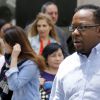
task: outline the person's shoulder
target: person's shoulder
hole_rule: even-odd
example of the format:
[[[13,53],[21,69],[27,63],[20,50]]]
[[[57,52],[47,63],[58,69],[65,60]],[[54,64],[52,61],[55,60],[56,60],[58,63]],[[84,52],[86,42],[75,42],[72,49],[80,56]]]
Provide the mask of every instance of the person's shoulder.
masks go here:
[[[75,61],[78,61],[79,56],[76,51],[75,53],[74,51],[74,53],[68,56],[64,59],[60,65],[60,66],[72,64],[77,62]]]
[[[65,58],[60,65],[58,71],[58,75],[60,72],[60,75],[58,76],[62,77],[66,74],[73,70],[79,66],[80,59],[79,58],[79,54],[78,56],[77,52],[76,52],[71,55]]]
[[[37,45],[35,43],[37,43],[39,42],[39,35],[35,35],[37,36],[30,37],[29,39],[31,43],[33,43],[35,44],[33,45]]]
[[[31,23],[27,25],[24,30],[27,32],[29,32],[29,31],[32,27],[32,23]]]
[[[22,64],[36,64],[35,61],[34,61],[30,59],[25,59],[25,62],[23,59],[24,63]]]
[[[39,39],[39,35],[36,35],[31,38],[33,39]]]
[[[64,33],[63,28],[62,30],[59,26],[55,25],[56,31],[63,33]]]
[[[35,61],[28,59],[24,60],[26,61],[22,60],[23,63],[19,66],[22,66],[19,68],[26,67],[30,67],[31,69],[31,66],[34,67],[38,68],[37,67],[37,63],[36,65]]]
[[[53,43],[57,43],[57,42],[54,38],[50,37],[50,42]]]
[[[66,37],[66,34],[65,36],[66,32],[60,27],[55,25],[55,29],[57,33],[59,38],[62,39],[63,42]]]

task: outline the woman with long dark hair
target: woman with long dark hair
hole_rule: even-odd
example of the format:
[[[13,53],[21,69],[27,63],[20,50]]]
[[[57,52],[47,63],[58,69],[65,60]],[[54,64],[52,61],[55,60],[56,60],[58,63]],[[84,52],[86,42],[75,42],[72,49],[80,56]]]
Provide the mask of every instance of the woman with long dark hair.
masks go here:
[[[6,65],[6,69],[5,74],[7,81],[9,89],[13,91],[12,99],[10,100],[40,100],[39,85],[39,69],[42,70],[43,70],[44,66],[43,59],[38,57],[32,48],[25,33],[22,28],[15,26],[13,26],[9,28],[5,30],[4,30],[1,36],[4,41],[5,49],[4,47],[5,53]]]

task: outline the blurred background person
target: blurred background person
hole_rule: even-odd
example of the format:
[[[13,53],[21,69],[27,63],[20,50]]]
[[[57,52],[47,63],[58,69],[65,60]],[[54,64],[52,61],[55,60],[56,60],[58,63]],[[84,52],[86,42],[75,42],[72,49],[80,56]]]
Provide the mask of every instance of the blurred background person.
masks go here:
[[[8,88],[5,80],[2,79],[4,78],[3,75],[4,75],[3,72],[4,72],[3,69],[6,61],[5,60],[5,55],[4,57],[5,51],[4,49],[5,45],[4,47],[4,42],[2,38],[1,39],[1,34],[4,32],[2,31],[12,26],[11,19],[12,21],[12,14],[9,8],[8,7],[3,5],[4,6],[0,6],[0,96],[1,100],[11,100],[12,92],[12,91],[7,92],[9,91],[5,91],[9,89]]]
[[[45,46],[51,43],[56,43],[54,42],[60,43],[59,40],[59,39],[55,30],[53,21],[52,20],[50,16],[46,14],[42,13],[39,13],[36,18],[36,19],[28,28],[27,33],[29,34],[27,34],[30,41],[32,47],[35,51],[36,53],[41,55],[43,50]]]
[[[12,21],[11,23],[12,18],[12,14],[10,9],[8,8],[10,7],[4,6],[0,6],[0,35],[2,31],[3,33],[3,29],[4,31],[7,27],[8,28],[12,26]]]
[[[12,26],[11,22],[12,18],[12,14],[10,9],[6,6],[2,5],[4,6],[0,6],[0,35],[1,37],[1,33],[3,30]],[[1,70],[1,69],[5,61],[4,54],[4,44],[2,39],[1,38],[0,36],[0,72]]]
[[[49,15],[50,15],[51,19],[52,17],[53,22],[55,25],[55,29],[57,33],[60,40],[60,42],[64,50],[65,55],[67,56],[69,54],[68,51],[66,40],[67,40],[67,33],[63,32],[65,31],[56,25],[56,24],[58,20],[59,15],[58,17],[59,14],[57,13],[59,13],[57,5],[53,2],[49,1],[50,2],[47,2],[44,4],[43,5],[41,8],[41,12],[45,13]]]
[[[0,25],[4,25],[2,24],[6,25],[6,23],[8,27],[8,24],[12,24],[12,20],[13,16],[11,10],[10,11],[9,7],[5,6],[0,6]]]
[[[53,81],[59,67],[59,64],[63,61],[64,57],[64,52],[61,46],[62,45],[60,45],[57,43],[52,43],[48,45],[44,48],[42,55],[44,57],[46,65],[46,69],[43,71],[41,71],[40,85],[41,99],[42,100],[49,100],[49,96],[51,91]]]

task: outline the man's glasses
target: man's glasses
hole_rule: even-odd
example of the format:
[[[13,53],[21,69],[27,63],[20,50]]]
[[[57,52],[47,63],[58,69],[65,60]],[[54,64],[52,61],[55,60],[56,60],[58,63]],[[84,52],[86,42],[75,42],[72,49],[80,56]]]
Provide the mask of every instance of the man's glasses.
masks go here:
[[[78,31],[85,31],[87,29],[95,27],[100,26],[100,24],[95,24],[93,25],[85,25],[75,26],[73,25],[69,26],[69,31],[74,32],[76,28]]]

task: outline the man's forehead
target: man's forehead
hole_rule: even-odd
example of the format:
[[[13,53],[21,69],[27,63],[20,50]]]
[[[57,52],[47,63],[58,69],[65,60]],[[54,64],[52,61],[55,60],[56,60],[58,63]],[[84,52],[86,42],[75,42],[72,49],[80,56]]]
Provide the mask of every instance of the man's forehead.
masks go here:
[[[76,16],[77,15],[83,17],[81,16],[86,17],[87,17],[91,15],[92,17],[93,15],[93,10],[86,9],[82,9],[78,11],[73,15]]]
[[[72,22],[74,20],[86,20],[93,21],[94,18],[93,13],[93,12],[89,10],[83,10],[85,9],[81,10],[80,10],[75,13],[73,17],[73,18]]]
[[[85,24],[83,25],[93,24],[94,22],[93,17],[91,16],[86,17],[88,16],[74,16],[72,20],[72,24],[75,25],[80,25]]]
[[[46,11],[58,11],[58,9],[56,5],[52,4],[53,5],[49,5],[46,7]]]

